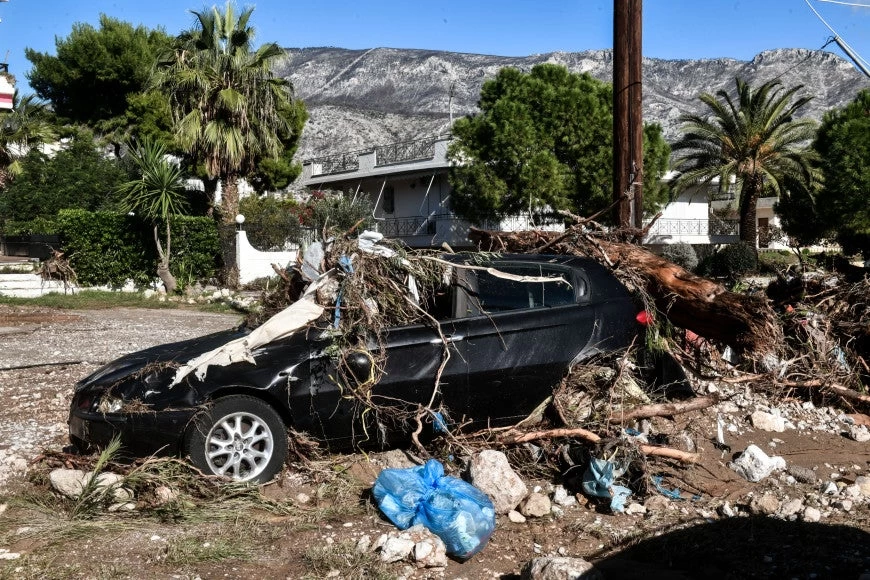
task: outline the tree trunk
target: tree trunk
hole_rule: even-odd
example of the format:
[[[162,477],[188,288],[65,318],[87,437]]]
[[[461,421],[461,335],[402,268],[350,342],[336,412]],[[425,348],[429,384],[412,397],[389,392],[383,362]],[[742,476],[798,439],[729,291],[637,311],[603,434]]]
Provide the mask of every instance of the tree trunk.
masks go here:
[[[768,362],[780,340],[781,330],[773,311],[765,298],[730,292],[717,283],[695,275],[639,246],[589,237],[576,225],[563,233],[539,231],[505,233],[471,229],[469,239],[485,251],[497,251],[538,253],[540,247],[544,253],[586,255],[611,265],[618,275],[621,271],[639,275],[646,283],[646,290],[654,301],[656,309],[663,314],[676,326],[691,330],[700,336],[727,344],[756,360]]]
[[[739,212],[740,226],[740,240],[748,244],[753,248],[757,248],[757,205],[758,197],[762,184],[761,176],[753,174],[744,181],[740,196]]]
[[[239,285],[239,266],[236,255],[236,224],[235,219],[239,209],[238,174],[228,174],[221,177],[221,184],[222,188],[220,209],[218,213],[218,230],[221,246],[222,260],[223,264],[219,275],[221,283],[226,287],[236,289]]]
[[[159,258],[157,270],[157,275],[163,283],[167,295],[174,293],[177,287],[177,282],[169,268],[169,260],[171,239],[170,238],[170,228],[168,220],[166,226],[167,243],[166,252],[162,247],[158,233],[158,226],[154,225],[154,236]]]
[[[239,196],[238,185],[239,177],[235,174],[226,174],[222,180],[221,209],[221,221],[225,224],[230,225],[235,224],[235,219],[239,211]]]

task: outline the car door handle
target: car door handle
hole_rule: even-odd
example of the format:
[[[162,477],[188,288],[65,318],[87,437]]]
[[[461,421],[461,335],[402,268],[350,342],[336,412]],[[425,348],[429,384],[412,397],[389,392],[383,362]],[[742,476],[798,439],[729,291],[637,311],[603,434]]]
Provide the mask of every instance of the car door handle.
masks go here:
[[[457,334],[452,335],[444,335],[444,339],[439,338],[433,339],[429,342],[432,344],[437,344],[458,342],[463,340],[465,336]]]

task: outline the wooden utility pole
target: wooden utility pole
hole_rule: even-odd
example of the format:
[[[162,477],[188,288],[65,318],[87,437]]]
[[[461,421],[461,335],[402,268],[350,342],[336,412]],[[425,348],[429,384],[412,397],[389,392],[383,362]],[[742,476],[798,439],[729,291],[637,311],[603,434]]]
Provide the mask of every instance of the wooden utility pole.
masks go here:
[[[615,221],[619,227],[642,227],[643,131],[642,104],[642,0],[614,0],[613,122],[613,200],[617,201]]]

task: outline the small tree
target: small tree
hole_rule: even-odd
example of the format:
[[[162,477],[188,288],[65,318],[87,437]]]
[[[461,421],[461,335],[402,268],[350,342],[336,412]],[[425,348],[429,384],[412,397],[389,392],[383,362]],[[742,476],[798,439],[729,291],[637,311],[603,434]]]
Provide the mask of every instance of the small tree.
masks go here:
[[[129,154],[141,177],[123,184],[118,189],[124,196],[123,204],[127,210],[138,212],[153,224],[154,238],[159,259],[157,274],[163,283],[167,293],[173,293],[178,285],[170,270],[171,241],[170,218],[176,215],[182,215],[186,209],[187,203],[184,195],[185,187],[180,167],[168,158],[164,146],[147,138],[135,148],[131,147]],[[165,227],[165,250],[159,235],[159,226],[162,221]]]

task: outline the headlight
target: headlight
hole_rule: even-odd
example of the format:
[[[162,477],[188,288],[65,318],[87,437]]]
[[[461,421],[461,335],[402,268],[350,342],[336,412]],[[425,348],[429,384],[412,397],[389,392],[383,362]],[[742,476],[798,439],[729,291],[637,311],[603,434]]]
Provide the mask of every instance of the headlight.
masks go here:
[[[123,400],[117,397],[109,396],[104,396],[100,401],[97,407],[97,411],[104,414],[112,413],[116,413],[120,411],[123,405]]]

